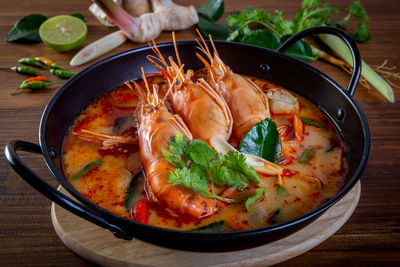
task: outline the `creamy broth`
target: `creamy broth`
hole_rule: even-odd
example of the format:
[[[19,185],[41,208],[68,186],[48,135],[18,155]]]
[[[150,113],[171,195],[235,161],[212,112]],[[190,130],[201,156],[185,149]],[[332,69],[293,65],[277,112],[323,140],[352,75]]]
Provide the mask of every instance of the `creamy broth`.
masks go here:
[[[295,218],[316,208],[329,198],[337,194],[344,182],[347,166],[344,156],[345,146],[330,121],[317,107],[303,97],[292,93],[298,100],[300,105],[299,116],[320,123],[324,129],[304,122],[304,142],[300,144],[295,140],[293,130],[293,119],[291,115],[270,113],[277,126],[287,127],[285,137],[281,136],[283,154],[277,164],[284,168],[281,182],[276,176],[259,175],[266,188],[265,196],[262,201],[256,201],[247,212],[243,203],[218,203],[218,212],[206,218],[198,219],[187,216],[178,215],[155,203],[149,202],[149,213],[148,224],[171,229],[188,230],[224,220],[229,231],[236,231],[262,227]],[[127,189],[133,176],[141,170],[140,155],[138,145],[134,144],[117,145],[110,148],[105,147],[101,140],[81,137],[76,135],[83,129],[112,136],[118,135],[136,137],[136,129],[135,112],[138,101],[137,94],[125,86],[121,86],[94,101],[77,117],[64,142],[63,161],[64,174],[72,186],[85,197],[100,206],[125,218],[132,219],[130,212],[124,205]],[[258,78],[248,77],[253,81],[268,95],[269,90],[286,90],[280,86]],[[147,198],[144,188],[144,180],[142,176],[136,183],[132,202]],[[87,164],[101,158],[104,162],[78,179],[73,179]],[[165,81],[159,77],[150,77],[148,83],[157,83],[161,89],[166,89]],[[309,148],[313,148],[313,154],[306,164],[298,161]]]

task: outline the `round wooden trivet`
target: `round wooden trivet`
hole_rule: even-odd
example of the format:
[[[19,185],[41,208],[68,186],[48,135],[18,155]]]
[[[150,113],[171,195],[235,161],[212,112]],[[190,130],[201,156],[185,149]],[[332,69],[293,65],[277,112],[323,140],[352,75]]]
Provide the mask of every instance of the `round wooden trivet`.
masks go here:
[[[232,266],[268,266],[291,259],[313,248],[334,234],[349,218],[358,204],[361,190],[360,181],[356,186],[342,199],[317,219],[306,227],[283,239],[254,248],[238,251],[217,253],[180,251],[157,246],[135,239],[128,241],[117,239],[107,230],[101,228],[75,215],[52,203],[51,214],[53,225],[58,235],[65,245],[82,257],[94,263],[104,266],[209,266],[227,265]],[[68,194],[64,188],[58,188],[62,192]]]

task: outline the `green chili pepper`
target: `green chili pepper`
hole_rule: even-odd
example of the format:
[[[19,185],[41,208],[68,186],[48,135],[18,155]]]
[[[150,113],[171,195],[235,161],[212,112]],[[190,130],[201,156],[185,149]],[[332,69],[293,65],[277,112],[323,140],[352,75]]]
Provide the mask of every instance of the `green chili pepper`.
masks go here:
[[[62,82],[62,81],[53,82],[35,81],[29,82],[25,80],[21,84],[18,88],[11,92],[11,95],[14,95],[17,91],[19,89],[30,89],[35,90],[43,88]]]
[[[22,58],[18,60],[19,63],[29,65],[38,67],[48,70],[50,69],[50,67],[33,58]]]
[[[66,79],[70,78],[76,74],[77,73],[73,72],[57,69],[51,69],[49,70],[51,74],[56,75],[58,77]]]
[[[60,66],[55,63],[50,59],[46,57],[35,57],[34,59],[47,66],[55,69],[64,69],[64,68]]]
[[[307,164],[310,159],[313,155],[314,153],[314,149],[312,148],[308,148],[310,149],[307,149],[299,159],[299,163],[303,164]]]
[[[98,159],[93,161],[88,164],[73,177],[72,176],[71,181],[75,181],[79,179],[91,170],[96,167],[100,165],[104,162],[102,159]]]
[[[306,123],[314,126],[317,127],[324,129],[325,129],[327,128],[323,125],[315,121],[305,118],[300,118],[301,120],[302,121]]]
[[[13,66],[15,67],[5,68],[0,68],[0,69],[9,70],[15,71],[15,72],[32,76],[40,76],[40,72],[35,69],[23,66]]]
[[[50,67],[54,69],[63,69],[65,68],[61,66],[56,64],[57,63],[52,63]]]

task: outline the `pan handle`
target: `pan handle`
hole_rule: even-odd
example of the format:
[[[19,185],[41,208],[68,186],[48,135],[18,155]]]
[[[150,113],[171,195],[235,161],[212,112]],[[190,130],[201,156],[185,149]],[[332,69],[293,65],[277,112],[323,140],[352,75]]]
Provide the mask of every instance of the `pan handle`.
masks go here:
[[[49,199],[65,209],[103,228],[109,229],[116,237],[128,240],[132,240],[132,236],[120,228],[106,221],[92,210],[68,197],[54,188],[33,172],[33,171],[23,164],[17,153],[18,150],[39,154],[43,154],[41,148],[38,144],[18,140],[14,140],[7,144],[4,151],[7,159],[13,169],[27,182],[34,188]]]
[[[304,30],[293,35],[280,46],[277,50],[278,52],[283,53],[287,51],[290,47],[298,41],[309,35],[318,34],[332,34],[341,38],[346,44],[349,48],[352,56],[353,62],[353,71],[348,87],[347,91],[350,96],[353,96],[355,92],[360,76],[361,72],[361,57],[359,51],[355,42],[346,32],[340,29],[335,27],[325,26],[318,26],[320,27],[315,27]]]

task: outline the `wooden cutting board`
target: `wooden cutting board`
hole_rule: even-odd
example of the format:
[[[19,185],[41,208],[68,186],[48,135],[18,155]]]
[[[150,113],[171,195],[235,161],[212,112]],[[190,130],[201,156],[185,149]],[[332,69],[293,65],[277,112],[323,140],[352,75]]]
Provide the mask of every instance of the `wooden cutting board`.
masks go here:
[[[51,212],[52,222],[57,234],[66,246],[85,259],[94,263],[104,266],[220,266],[224,265],[235,266],[268,266],[291,259],[313,248],[331,236],[348,220],[358,204],[361,190],[360,181],[354,188],[342,199],[312,223],[295,233],[283,239],[254,248],[231,252],[214,253],[181,251],[157,246],[135,239],[128,241],[117,239],[107,230],[101,228],[75,215],[52,203]],[[58,188],[62,192],[69,195],[64,188]]]

